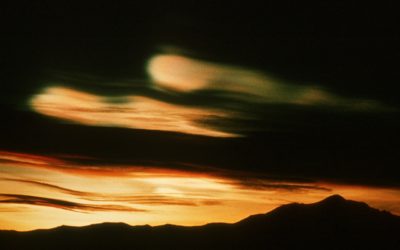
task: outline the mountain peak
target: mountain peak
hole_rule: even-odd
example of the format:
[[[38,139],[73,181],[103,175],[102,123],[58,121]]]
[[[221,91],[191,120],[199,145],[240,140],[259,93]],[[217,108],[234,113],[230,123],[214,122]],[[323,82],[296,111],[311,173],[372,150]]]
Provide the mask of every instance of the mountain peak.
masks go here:
[[[342,211],[350,212],[351,211],[355,213],[359,213],[362,211],[380,211],[370,207],[369,205],[363,202],[348,200],[341,196],[337,194],[330,196],[321,201],[313,204],[317,206],[327,207],[333,209],[337,212]]]
[[[345,199],[345,198],[340,195],[336,194],[332,195],[326,198],[319,202],[322,203],[343,203],[347,201],[349,201]]]

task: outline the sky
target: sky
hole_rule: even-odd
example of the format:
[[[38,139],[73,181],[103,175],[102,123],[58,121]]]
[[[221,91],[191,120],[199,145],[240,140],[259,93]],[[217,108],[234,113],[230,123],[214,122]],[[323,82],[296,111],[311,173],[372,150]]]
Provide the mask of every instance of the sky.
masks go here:
[[[79,226],[108,221],[156,225],[164,224],[199,225],[211,222],[234,222],[256,213],[264,213],[288,202],[315,202],[331,194],[341,194],[347,198],[363,201],[377,208],[400,214],[399,136],[398,129],[400,121],[397,85],[398,32],[395,28],[396,17],[379,6],[341,4],[306,6],[295,4],[280,6],[258,6],[249,4],[209,5],[189,0],[184,4],[78,5],[61,2],[38,1],[17,6],[8,5],[2,12],[2,38],[0,80],[0,109],[2,114],[0,148],[0,229],[28,230],[53,227],[65,224]]]

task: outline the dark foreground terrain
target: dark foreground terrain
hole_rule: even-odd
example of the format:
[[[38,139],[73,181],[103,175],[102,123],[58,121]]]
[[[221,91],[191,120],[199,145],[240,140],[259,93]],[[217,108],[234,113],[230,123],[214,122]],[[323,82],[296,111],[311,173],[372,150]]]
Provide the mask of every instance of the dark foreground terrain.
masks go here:
[[[37,230],[28,232],[0,231],[0,249],[161,249],[322,249],[400,249],[400,217],[370,207],[365,203],[347,200],[338,195],[334,195],[314,204],[299,204],[295,203],[282,206],[266,214],[254,215],[233,224],[208,224],[203,226],[191,227],[168,225],[153,227],[147,226],[131,226],[121,223],[106,223],[80,227],[63,226],[47,230]]]

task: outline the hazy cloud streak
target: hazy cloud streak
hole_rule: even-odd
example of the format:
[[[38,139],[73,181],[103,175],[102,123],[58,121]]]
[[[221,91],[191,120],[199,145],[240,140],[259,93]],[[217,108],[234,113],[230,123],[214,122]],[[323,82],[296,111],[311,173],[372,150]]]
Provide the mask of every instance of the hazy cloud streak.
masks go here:
[[[91,204],[85,204],[79,203],[58,199],[26,195],[14,194],[0,194],[0,203],[9,204],[23,204],[30,205],[45,206],[57,208],[74,211],[80,212],[91,211],[110,211],[133,212],[143,212],[146,210],[131,208],[133,207],[114,205],[109,205],[105,204],[101,205]]]

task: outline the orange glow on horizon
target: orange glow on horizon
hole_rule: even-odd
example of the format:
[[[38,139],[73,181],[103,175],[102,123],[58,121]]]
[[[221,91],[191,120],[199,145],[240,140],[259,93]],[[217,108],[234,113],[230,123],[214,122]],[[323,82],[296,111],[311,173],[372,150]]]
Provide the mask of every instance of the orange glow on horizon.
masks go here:
[[[237,177],[232,177],[215,174],[196,173],[178,170],[135,166],[108,166],[106,172],[99,167],[84,171],[78,170],[86,167],[51,157],[11,152],[0,152],[0,229],[28,230],[55,227],[65,224],[79,226],[104,222],[123,222],[134,225],[143,224],[157,225],[169,223],[183,225],[199,225],[211,222],[235,222],[252,214],[265,213],[283,204],[294,202],[310,203],[318,201],[332,194],[338,193],[349,199],[364,201],[375,207],[400,214],[400,189],[394,189],[345,185],[326,182],[320,182],[308,184],[266,180],[255,180],[267,185],[261,186],[248,185]]]

